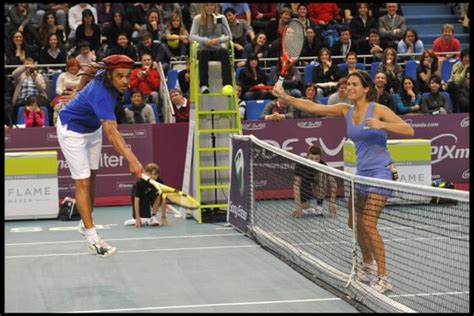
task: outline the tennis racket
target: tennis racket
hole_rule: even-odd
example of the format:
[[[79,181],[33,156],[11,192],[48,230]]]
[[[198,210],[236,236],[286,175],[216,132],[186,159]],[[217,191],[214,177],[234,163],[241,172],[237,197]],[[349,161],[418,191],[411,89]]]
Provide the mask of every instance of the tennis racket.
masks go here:
[[[282,36],[282,45],[281,70],[279,78],[279,82],[282,84],[285,76],[288,70],[298,59],[301,53],[303,46],[305,37],[304,34],[304,27],[302,23],[295,19],[291,19],[286,26]]]
[[[174,188],[165,185],[151,178],[145,174],[141,174],[141,178],[149,183],[154,186],[157,190],[164,198],[168,199],[171,203],[190,209],[197,209],[201,204],[191,196],[184,193]]]

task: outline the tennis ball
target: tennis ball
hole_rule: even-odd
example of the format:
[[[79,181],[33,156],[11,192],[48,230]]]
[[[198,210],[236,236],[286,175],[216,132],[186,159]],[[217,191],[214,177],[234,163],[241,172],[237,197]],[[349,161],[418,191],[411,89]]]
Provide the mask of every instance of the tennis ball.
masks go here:
[[[177,49],[179,46],[179,40],[168,40],[168,46],[174,49]]]
[[[233,92],[233,87],[230,85],[225,85],[222,89],[222,93],[227,95],[231,95]]]

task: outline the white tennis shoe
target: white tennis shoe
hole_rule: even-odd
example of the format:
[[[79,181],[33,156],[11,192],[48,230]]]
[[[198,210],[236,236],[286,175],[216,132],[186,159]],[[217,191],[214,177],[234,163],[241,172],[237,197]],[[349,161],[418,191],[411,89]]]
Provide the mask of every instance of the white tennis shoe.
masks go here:
[[[98,237],[93,243],[89,243],[88,248],[89,246],[89,251],[92,255],[96,255],[100,257],[106,257],[112,255],[116,253],[117,249],[116,247],[113,247],[108,244],[98,236]]]
[[[392,289],[393,285],[390,279],[387,275],[381,275],[383,276],[378,275],[375,279],[370,282],[370,286],[377,291],[382,294]]]
[[[318,205],[316,208],[310,207],[302,210],[303,214],[318,216],[324,216],[324,213],[321,206]]]
[[[357,277],[360,281],[365,282],[369,282],[372,276],[376,275],[377,268],[377,264],[374,260],[371,264],[363,263],[365,262],[360,262],[356,268]]]

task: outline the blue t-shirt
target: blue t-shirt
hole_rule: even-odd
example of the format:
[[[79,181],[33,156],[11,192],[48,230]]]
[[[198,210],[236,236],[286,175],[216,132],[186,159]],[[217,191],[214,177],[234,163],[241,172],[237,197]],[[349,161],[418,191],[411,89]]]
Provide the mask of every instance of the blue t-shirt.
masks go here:
[[[114,89],[106,88],[100,71],[97,76],[93,79],[71,100],[64,107],[59,113],[59,117],[62,125],[67,125],[67,129],[81,134],[94,132],[101,127],[101,120],[111,120],[116,121],[114,110],[117,103],[120,99],[120,94]]]

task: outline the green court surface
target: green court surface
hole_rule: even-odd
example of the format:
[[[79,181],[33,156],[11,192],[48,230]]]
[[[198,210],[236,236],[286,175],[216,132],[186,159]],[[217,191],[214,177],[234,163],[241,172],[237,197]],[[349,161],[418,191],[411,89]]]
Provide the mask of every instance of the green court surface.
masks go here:
[[[209,312],[358,312],[354,307],[309,280],[250,239],[223,223],[209,224],[200,224],[177,213],[168,213],[168,226],[135,228],[122,223],[131,217],[130,207],[103,207],[94,209],[94,219],[100,235],[109,243],[118,248],[118,253],[105,259],[88,254],[86,240],[76,231],[77,221],[65,222],[54,220],[5,221],[5,312],[194,312],[198,313]]]

